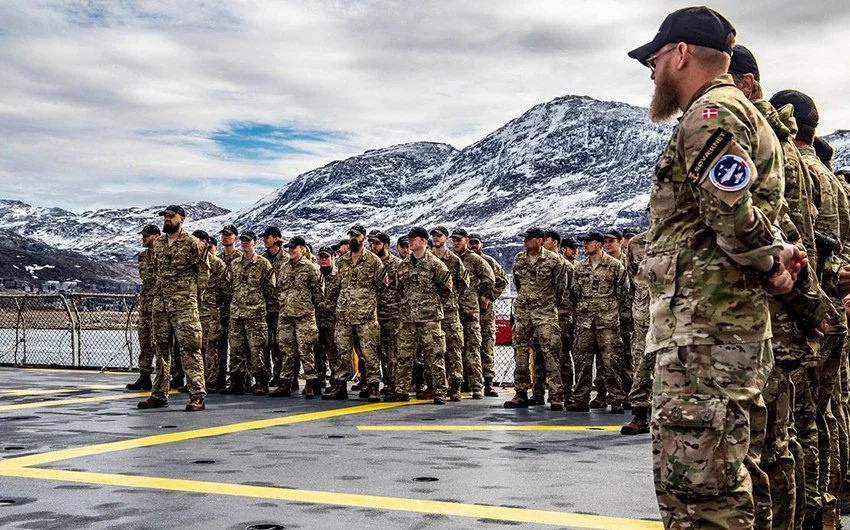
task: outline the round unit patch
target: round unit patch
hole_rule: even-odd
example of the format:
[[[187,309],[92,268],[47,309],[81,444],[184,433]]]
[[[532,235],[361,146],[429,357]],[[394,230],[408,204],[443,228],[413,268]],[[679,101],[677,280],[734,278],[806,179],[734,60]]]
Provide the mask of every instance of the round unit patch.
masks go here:
[[[709,178],[712,184],[719,189],[726,192],[735,192],[743,189],[750,183],[750,169],[744,160],[740,157],[731,154],[727,154],[721,158],[709,171]]]

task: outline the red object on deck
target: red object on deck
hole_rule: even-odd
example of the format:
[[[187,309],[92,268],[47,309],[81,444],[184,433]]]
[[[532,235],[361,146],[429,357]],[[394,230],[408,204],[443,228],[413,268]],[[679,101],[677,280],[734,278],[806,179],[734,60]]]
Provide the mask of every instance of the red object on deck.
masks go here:
[[[498,346],[508,346],[512,344],[512,331],[509,318],[496,318],[496,337],[495,344]]]

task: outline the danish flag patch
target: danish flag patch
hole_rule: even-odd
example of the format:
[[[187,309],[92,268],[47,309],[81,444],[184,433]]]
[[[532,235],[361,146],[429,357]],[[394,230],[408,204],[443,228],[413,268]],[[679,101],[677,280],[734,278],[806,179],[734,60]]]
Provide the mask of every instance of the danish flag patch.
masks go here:
[[[706,119],[717,118],[718,116],[718,109],[716,108],[707,108],[702,111],[702,118]]]

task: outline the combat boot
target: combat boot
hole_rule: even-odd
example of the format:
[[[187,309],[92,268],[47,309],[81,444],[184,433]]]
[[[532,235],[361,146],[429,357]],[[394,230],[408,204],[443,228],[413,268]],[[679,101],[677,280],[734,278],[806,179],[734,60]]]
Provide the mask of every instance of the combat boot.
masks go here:
[[[433,400],[433,404],[438,405],[445,405],[446,403],[446,396],[442,395],[436,395]]]
[[[610,413],[613,414],[624,414],[624,410],[622,406],[620,405],[616,405],[612,404],[610,408]]]
[[[473,391],[472,394],[472,399],[477,400],[483,399],[483,395],[481,391]]]
[[[429,386],[425,387],[416,391],[416,399],[421,399],[426,400],[435,398],[435,392],[433,388]]]
[[[449,400],[453,402],[457,402],[461,401],[461,387],[462,385],[458,382],[452,382],[448,395]]]
[[[144,401],[138,403],[137,405],[138,409],[151,409],[168,407],[168,402],[166,398],[165,400],[152,396],[150,396]]]
[[[384,398],[384,402],[409,402],[410,398],[409,394],[405,393],[399,393],[389,390]]]
[[[528,400],[528,406],[539,406],[545,404],[545,400],[543,394],[537,393],[533,393],[531,397]]]
[[[564,409],[564,403],[560,399],[554,398],[551,400],[550,409],[553,411],[563,411]]]
[[[231,374],[230,385],[228,386],[219,393],[223,394],[242,395],[245,393],[245,386],[244,382],[245,378],[243,374]]]
[[[590,408],[588,404],[572,403],[566,406],[566,412],[589,412]]]
[[[381,401],[380,392],[379,388],[381,383],[370,383],[368,386],[368,393],[367,397],[369,402],[376,403]]]
[[[363,399],[369,398],[370,392],[369,386],[368,384],[366,385],[362,385],[360,388],[358,395],[359,398],[365,398]]]
[[[205,398],[195,397],[197,398],[191,398],[190,403],[186,405],[185,410],[192,412],[201,411],[205,410]]]
[[[140,370],[138,379],[134,382],[126,385],[126,389],[134,391],[148,391],[152,389],[151,372],[147,371],[142,371]]]
[[[515,394],[511,400],[504,402],[504,408],[508,409],[521,408],[528,408],[529,403],[528,395],[526,390],[517,390]]]
[[[601,398],[597,397],[589,403],[589,408],[592,409],[603,409],[607,407],[606,398],[604,397]]]
[[[260,375],[255,378],[257,382],[251,387],[250,392],[255,396],[264,396],[268,394],[269,388],[266,376]]]
[[[632,420],[621,428],[621,434],[626,435],[631,435],[646,434],[650,432],[650,428],[648,422],[648,409],[644,407],[634,407],[632,412],[633,416]]]
[[[314,399],[316,391],[316,380],[307,380],[305,383],[305,391],[304,395],[306,399]]]
[[[484,395],[488,397],[499,397],[499,393],[495,389],[493,385],[492,379],[487,378],[484,382]]]
[[[348,396],[347,385],[345,381],[338,381],[329,391],[322,396],[322,400],[347,400]]]
[[[269,393],[269,397],[277,398],[278,397],[291,397],[290,381],[282,379],[281,378],[279,387],[273,391]]]

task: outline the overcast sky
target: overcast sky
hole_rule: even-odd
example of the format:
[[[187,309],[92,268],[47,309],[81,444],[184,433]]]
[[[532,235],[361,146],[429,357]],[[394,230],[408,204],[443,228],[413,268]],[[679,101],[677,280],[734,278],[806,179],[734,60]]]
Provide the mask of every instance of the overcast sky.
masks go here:
[[[652,88],[648,70],[626,57],[627,51],[650,40],[668,12],[689,5],[677,2],[609,0],[579,1],[303,1],[174,0],[80,1],[0,0],[0,198],[15,198],[37,205],[83,209],[208,200],[232,209],[244,207],[303,172],[335,160],[397,143],[429,139],[464,148],[538,103],[571,93],[647,106]],[[766,94],[793,87],[809,93],[820,106],[822,134],[850,126],[848,40],[850,1],[725,0],[710,4],[736,25],[739,43],[749,46],[759,61]]]

